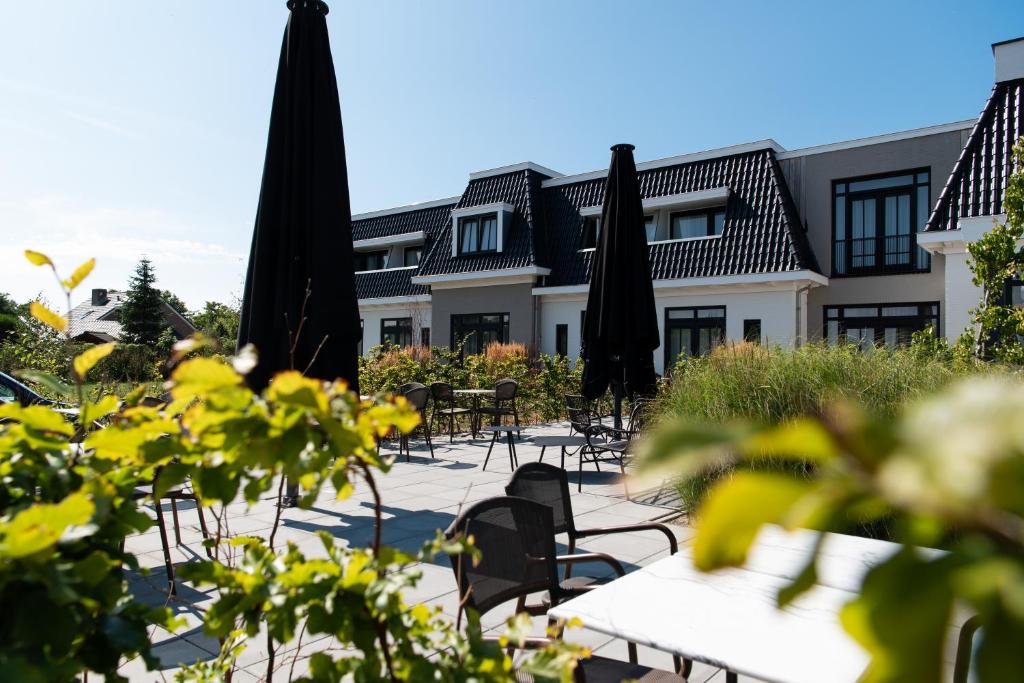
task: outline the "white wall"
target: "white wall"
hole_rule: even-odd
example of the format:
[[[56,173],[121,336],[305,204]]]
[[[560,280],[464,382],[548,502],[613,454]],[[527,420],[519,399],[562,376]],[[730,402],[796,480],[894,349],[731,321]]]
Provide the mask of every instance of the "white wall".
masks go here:
[[[760,319],[764,344],[792,345],[797,335],[796,291],[791,290],[773,290],[699,294],[663,293],[656,291],[656,302],[661,338],[664,343],[665,308],[700,306],[724,306],[726,310],[726,335],[729,340],[738,341],[743,340],[743,320],[748,319]],[[555,353],[555,325],[561,323],[568,324],[568,348],[570,357],[576,358],[580,347],[580,316],[586,305],[585,296],[572,297],[560,295],[556,297],[543,296],[541,307],[541,351],[549,355]],[[655,352],[655,367],[658,373],[664,373],[664,350],[660,347]],[[806,307],[801,316],[806,325]]]
[[[942,313],[944,337],[952,343],[961,335],[966,328],[972,325],[970,310],[978,306],[982,293],[981,289],[973,284],[971,271],[968,265],[968,255],[965,250],[947,254],[938,258],[945,258],[945,305]]]
[[[413,332],[413,341],[418,344],[420,340],[421,327],[432,327],[430,302],[414,304],[393,304],[369,306],[360,306],[360,316],[363,322],[363,352],[365,356],[370,349],[380,344],[381,320],[387,318],[412,318]],[[435,331],[431,328],[431,339]]]

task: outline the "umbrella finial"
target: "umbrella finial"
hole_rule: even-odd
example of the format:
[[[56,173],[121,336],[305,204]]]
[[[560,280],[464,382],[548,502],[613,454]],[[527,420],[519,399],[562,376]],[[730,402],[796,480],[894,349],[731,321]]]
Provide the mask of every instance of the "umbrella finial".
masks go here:
[[[293,11],[297,8],[302,9],[313,9],[320,12],[324,15],[329,14],[329,8],[323,0],[288,0],[286,4],[287,8],[291,11]]]
[[[610,151],[635,151],[635,146],[629,143],[620,143],[612,146]]]

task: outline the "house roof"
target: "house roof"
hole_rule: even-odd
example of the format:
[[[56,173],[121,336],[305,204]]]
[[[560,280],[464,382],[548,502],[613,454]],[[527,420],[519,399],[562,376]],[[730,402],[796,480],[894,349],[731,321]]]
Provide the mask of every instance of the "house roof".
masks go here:
[[[1024,78],[997,83],[975,124],[927,223],[925,231],[957,230],[961,218],[998,215],[1002,213],[1007,178],[1014,172],[1012,148],[1024,133]]]
[[[69,318],[68,335],[71,339],[86,334],[91,334],[99,338],[117,339],[121,331],[121,326],[114,314],[124,301],[127,293],[108,289],[106,303],[94,306],[91,299],[85,301],[72,308]]]
[[[495,253],[451,256],[452,224],[450,218],[441,226],[430,248],[426,250],[420,265],[419,275],[432,275],[486,271],[524,267],[534,265],[545,265],[547,258],[543,225],[541,181],[551,176],[541,173],[532,165],[509,173],[472,177],[456,208],[458,210],[504,202],[515,207],[511,223],[504,236],[503,251]]]
[[[370,299],[421,295],[429,293],[426,286],[412,284],[410,279],[418,270],[414,267],[361,272],[355,275],[357,298],[361,300]]]
[[[352,229],[353,241],[424,231],[428,235],[436,234],[444,222],[449,220],[451,209],[455,207],[460,198],[454,198],[401,207],[387,211],[381,211],[353,216]]]
[[[646,199],[726,187],[730,189],[723,235],[719,238],[658,242],[648,246],[653,279],[667,279],[819,269],[772,148],[767,146],[753,151],[638,171],[642,197]],[[588,283],[593,251],[580,251],[583,219],[580,214],[581,208],[602,205],[605,178],[593,178],[572,184],[553,184],[545,188],[544,203],[550,234],[552,272],[545,282],[546,287]]]

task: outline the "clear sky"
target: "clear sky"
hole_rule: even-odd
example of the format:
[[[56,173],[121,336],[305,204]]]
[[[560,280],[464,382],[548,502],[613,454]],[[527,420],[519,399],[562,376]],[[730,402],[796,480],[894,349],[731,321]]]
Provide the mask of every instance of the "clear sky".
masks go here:
[[[1024,34],[1024,3],[1019,0],[902,2],[695,2],[679,0],[330,1],[328,18],[344,118],[353,210],[359,212],[460,194],[470,172],[529,159],[567,174],[606,167],[611,143],[633,142],[642,161],[770,137],[789,149],[976,117],[993,84],[990,43]],[[52,281],[20,257],[26,246],[49,252],[68,270],[89,255],[100,260],[90,285],[122,288],[141,253],[153,259],[161,286],[173,290],[195,308],[208,299],[227,301],[240,294],[259,187],[273,83],[287,11],[284,0],[136,2],[57,0],[38,2],[4,0],[0,62],[0,289],[23,301],[41,291],[54,300]]]

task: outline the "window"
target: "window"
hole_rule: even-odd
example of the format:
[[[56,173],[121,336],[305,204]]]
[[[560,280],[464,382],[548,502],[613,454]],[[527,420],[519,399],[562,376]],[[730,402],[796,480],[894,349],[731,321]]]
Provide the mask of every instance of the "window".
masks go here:
[[[398,318],[396,319],[382,319],[381,324],[381,343],[384,344],[390,343],[400,347],[407,347],[412,345],[412,322],[411,318]]]
[[[469,217],[459,219],[459,255],[495,252],[497,248],[498,219],[497,214],[488,214],[488,215]]]
[[[359,340],[357,346],[359,356],[363,355],[364,329],[364,320],[360,318],[360,333]]]
[[[897,174],[838,181],[833,181],[833,275],[874,275],[890,273],[929,271],[930,255],[916,245],[915,234],[925,227],[931,206],[930,199],[929,171],[925,169]]]
[[[760,344],[762,340],[761,319],[747,319],[743,321],[743,337],[744,341],[752,343]]]
[[[666,339],[665,350],[665,368],[670,368],[680,356],[688,357],[704,355],[725,340],[725,307],[690,307],[686,308],[666,308],[665,335]]]
[[[670,239],[678,239],[704,237],[721,235],[724,227],[726,211],[723,207],[672,213],[670,217]]]
[[[406,267],[418,265],[421,257],[422,247],[408,247],[404,249],[403,262]]]
[[[845,341],[866,349],[875,346],[895,347],[910,344],[912,333],[924,330],[931,325],[938,335],[938,303],[902,303],[873,305],[825,306],[826,335],[828,343],[834,345]]]
[[[596,248],[600,233],[600,222],[601,220],[599,216],[588,216],[583,218],[583,235],[582,248]]]
[[[430,348],[430,327],[421,327],[421,346]]]
[[[354,252],[354,263],[356,272],[385,269],[387,267],[388,255],[388,250],[370,252]]]
[[[462,344],[462,354],[480,354],[490,343],[507,343],[509,338],[509,313],[492,313],[490,314],[473,314],[455,315],[451,316],[452,334],[452,345]]]
[[[557,355],[566,356],[568,355],[568,324],[556,324],[555,333],[555,352]]]
[[[647,242],[649,243],[655,241],[657,230],[657,221],[655,215],[647,215],[644,219],[645,233]]]

